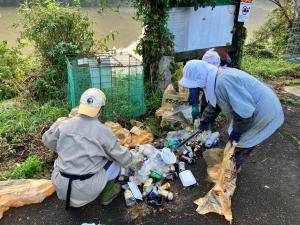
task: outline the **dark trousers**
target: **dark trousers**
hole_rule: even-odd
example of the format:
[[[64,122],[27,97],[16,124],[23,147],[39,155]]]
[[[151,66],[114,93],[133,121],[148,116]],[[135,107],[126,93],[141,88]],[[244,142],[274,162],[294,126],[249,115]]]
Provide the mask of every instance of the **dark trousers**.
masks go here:
[[[235,158],[236,166],[241,166],[244,162],[250,155],[253,150],[254,150],[255,146],[254,147],[246,148],[237,148],[236,147],[234,156]]]

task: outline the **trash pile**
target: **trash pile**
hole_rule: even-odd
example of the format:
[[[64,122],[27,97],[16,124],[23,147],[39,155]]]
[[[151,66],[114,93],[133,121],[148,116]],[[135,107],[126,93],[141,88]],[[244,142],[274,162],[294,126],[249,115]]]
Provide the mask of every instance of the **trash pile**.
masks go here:
[[[146,144],[138,145],[133,149],[131,149],[134,160],[134,168],[126,170],[122,167],[119,177],[119,181],[123,183],[124,195],[126,206],[130,207],[139,202],[145,201],[148,205],[156,207],[161,207],[164,201],[172,201],[174,198],[174,194],[171,190],[171,182],[178,178],[179,178],[183,186],[186,187],[197,185],[197,181],[191,171],[186,168],[189,165],[194,163],[196,159],[200,158],[202,154],[202,149],[207,143],[211,147],[216,145],[219,135],[218,131],[214,133],[208,132],[204,132],[189,141],[180,147],[176,147],[183,141],[189,138],[190,136],[186,131],[182,130],[178,131],[173,131],[168,133],[166,138],[156,140],[153,144]]]
[[[138,121],[132,120],[130,122],[133,127],[129,130],[126,130],[128,129],[122,127],[119,123],[116,123],[109,121],[105,123],[105,126],[111,129],[115,135],[118,140],[120,144],[126,147],[133,148],[140,144],[145,144],[154,142],[153,141],[153,136],[151,132],[150,128],[147,127],[142,123]]]

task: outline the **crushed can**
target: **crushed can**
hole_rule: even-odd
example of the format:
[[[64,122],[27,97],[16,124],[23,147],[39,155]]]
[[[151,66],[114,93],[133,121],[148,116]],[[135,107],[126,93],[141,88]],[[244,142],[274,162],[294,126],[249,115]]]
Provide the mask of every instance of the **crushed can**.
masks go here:
[[[147,200],[146,200],[148,205],[156,207],[158,207],[162,206],[162,196],[158,195],[158,193],[153,191],[151,191],[147,196]]]
[[[196,161],[192,158],[190,158],[184,155],[181,155],[179,158],[180,160],[185,162],[189,164],[192,164]]]
[[[171,186],[169,182],[166,182],[166,183],[159,187],[159,189],[164,190],[168,190],[172,187]]]
[[[172,201],[174,197],[174,194],[173,193],[166,190],[159,189],[158,192],[159,196],[160,195],[169,201]]]
[[[185,170],[186,170],[185,162],[181,161],[178,163],[178,168],[179,172],[181,172]]]
[[[176,180],[176,179],[178,176],[179,175],[175,172],[171,172],[173,173],[170,172],[168,173],[164,173],[163,175],[166,180],[168,180],[172,181]]]

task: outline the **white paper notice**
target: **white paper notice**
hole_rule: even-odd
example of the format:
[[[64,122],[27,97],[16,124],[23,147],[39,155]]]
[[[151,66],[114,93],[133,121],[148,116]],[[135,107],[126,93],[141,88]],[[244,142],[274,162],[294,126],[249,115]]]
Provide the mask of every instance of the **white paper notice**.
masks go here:
[[[234,23],[234,19],[235,5],[226,5],[224,6],[218,6],[213,9],[211,7],[199,8],[196,12],[193,7],[186,7],[172,8],[169,12],[168,27],[175,37],[174,36],[175,47],[174,45],[175,52],[183,52],[193,50],[206,48],[220,46],[226,46],[231,44],[232,40],[232,31]]]
[[[188,26],[189,22],[188,20],[189,20],[190,11],[189,7],[183,7],[181,8],[174,8],[169,11],[169,14],[168,27],[175,37],[175,47],[174,45],[175,50],[178,49],[182,49],[183,51],[187,51],[188,43],[188,36],[187,36],[189,28]]]

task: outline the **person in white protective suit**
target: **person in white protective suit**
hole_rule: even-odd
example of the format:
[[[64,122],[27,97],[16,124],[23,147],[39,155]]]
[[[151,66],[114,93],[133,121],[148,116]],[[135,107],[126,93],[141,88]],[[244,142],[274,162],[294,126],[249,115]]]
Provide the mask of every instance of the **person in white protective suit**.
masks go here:
[[[126,149],[121,147],[111,130],[102,124],[98,119],[106,100],[104,93],[100,90],[95,88],[90,88],[83,93],[80,99],[80,104],[78,110],[78,114],[70,118],[60,118],[43,134],[42,141],[49,148],[57,152],[58,156],[55,161],[51,179],[57,193],[58,198],[62,200],[66,200],[66,208],[73,207],[80,207],[96,199],[100,195],[100,203],[107,206],[120,192],[120,185],[113,181],[118,175],[121,167],[129,168],[132,163],[132,154]]]

